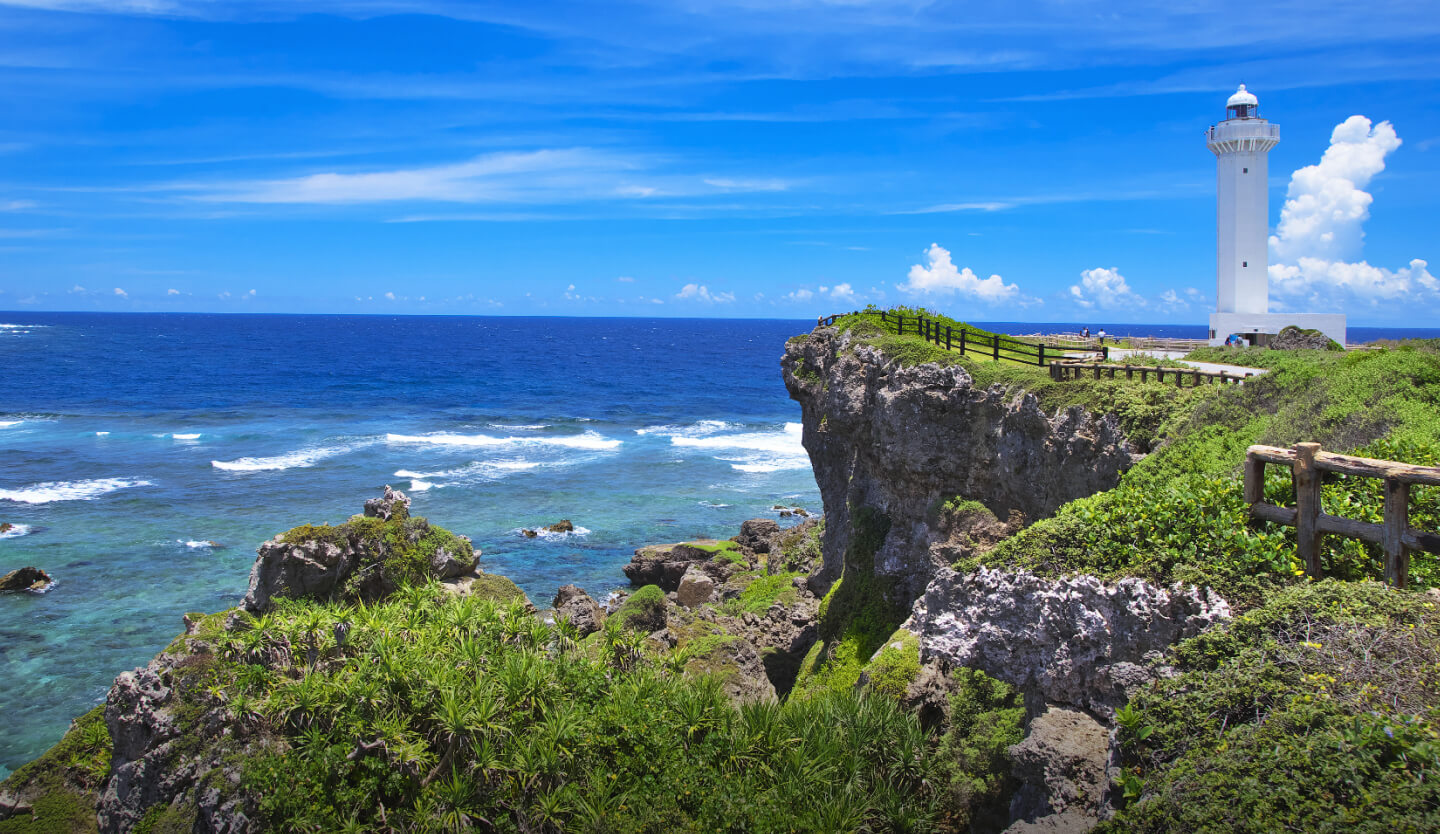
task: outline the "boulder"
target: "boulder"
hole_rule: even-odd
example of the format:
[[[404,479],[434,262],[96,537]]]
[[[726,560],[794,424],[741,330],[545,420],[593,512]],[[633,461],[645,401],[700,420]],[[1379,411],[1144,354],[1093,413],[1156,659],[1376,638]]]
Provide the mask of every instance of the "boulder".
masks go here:
[[[1303,329],[1293,325],[1284,328],[1270,341],[1268,348],[1276,350],[1343,350],[1342,346],[1332,340],[1321,331],[1312,329]]]
[[[53,583],[53,579],[44,571],[38,568],[27,566],[8,573],[0,578],[0,591],[8,591],[43,590]]]
[[[769,553],[771,549],[771,539],[780,533],[781,528],[775,521],[768,519],[751,519],[742,523],[739,535],[736,540],[741,547],[755,554]]]
[[[559,588],[552,604],[557,616],[566,617],[577,629],[582,638],[601,629],[605,616],[604,610],[582,589],[571,583]]]
[[[521,535],[527,538],[536,538],[538,535],[538,531],[533,529],[523,528],[521,531]]]
[[[705,603],[711,602],[715,594],[716,584],[712,578],[696,566],[692,565],[687,569],[676,591],[676,601],[689,609]]]
[[[397,491],[386,485],[380,498],[367,499],[364,503],[363,512],[366,517],[374,517],[386,521],[390,520],[398,514],[401,519],[408,517],[411,500],[401,492]]]
[[[574,531],[574,524],[568,519],[564,519],[554,524],[546,526],[544,529],[553,533],[570,533]]]
[[[1010,748],[1013,774],[1021,784],[1011,799],[1010,817],[1013,821],[1004,834],[1030,834],[1034,832],[1087,832],[1096,826],[1108,812],[1107,795],[1111,781],[1107,767],[1110,751],[1110,735],[1106,728],[1084,712],[1052,706],[1031,722],[1026,739]]]
[[[688,569],[693,565],[711,567],[715,557],[715,552],[694,546],[690,542],[665,545],[652,545],[636,549],[630,563],[622,568],[632,585],[640,586],[652,584],[657,585],[665,592],[676,591]],[[722,581],[729,571],[723,566],[715,566],[716,579]],[[696,544],[715,544],[710,541],[700,541]]]
[[[1178,584],[1166,589],[1132,577],[1111,584],[1086,575],[1051,580],[1024,571],[1010,572],[982,568],[965,576],[943,568],[915,605],[904,627],[920,638],[922,661],[940,660],[952,667],[967,666],[1016,686],[1038,700],[1085,708],[1105,718],[1129,700],[1130,694],[1160,673],[1153,665],[1170,646],[1230,617],[1229,603],[1211,591]]]

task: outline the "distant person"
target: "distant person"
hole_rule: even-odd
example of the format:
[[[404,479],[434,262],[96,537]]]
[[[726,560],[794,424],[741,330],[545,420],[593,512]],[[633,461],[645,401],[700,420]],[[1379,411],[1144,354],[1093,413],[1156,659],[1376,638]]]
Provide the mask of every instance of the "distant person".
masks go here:
[[[1097,336],[1101,345],[1103,345],[1107,334],[1105,330],[1102,327],[1098,332]]]
[[[1090,331],[1088,326],[1082,329],[1082,338],[1088,339],[1090,336]]]

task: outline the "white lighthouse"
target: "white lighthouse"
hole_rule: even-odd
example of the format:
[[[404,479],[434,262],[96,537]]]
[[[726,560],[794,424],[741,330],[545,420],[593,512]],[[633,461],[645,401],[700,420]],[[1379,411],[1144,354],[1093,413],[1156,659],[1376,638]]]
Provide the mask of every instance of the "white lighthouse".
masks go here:
[[[1210,317],[1210,344],[1222,345],[1231,333],[1240,334],[1252,344],[1263,344],[1286,325],[1317,329],[1344,345],[1345,341],[1344,315],[1272,314],[1268,312],[1268,153],[1279,141],[1279,126],[1258,116],[1258,99],[1242,85],[1227,101],[1225,120],[1209,128],[1206,146],[1217,156],[1216,311]]]

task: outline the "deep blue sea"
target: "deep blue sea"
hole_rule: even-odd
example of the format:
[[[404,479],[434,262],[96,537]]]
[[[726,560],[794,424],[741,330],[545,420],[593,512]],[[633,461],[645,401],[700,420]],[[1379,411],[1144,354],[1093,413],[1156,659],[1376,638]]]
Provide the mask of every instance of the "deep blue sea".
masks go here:
[[[799,438],[799,406],[787,398],[778,364],[787,338],[812,326],[807,322],[535,318],[38,314],[0,313],[0,520],[18,526],[0,541],[0,572],[31,564],[51,572],[57,584],[44,595],[5,594],[0,602],[0,774],[36,756],[62,736],[69,720],[102,700],[116,673],[144,664],[182,630],[182,612],[227,609],[243,594],[258,543],[297,524],[343,521],[388,483],[412,495],[414,512],[475,540],[485,570],[511,576],[542,607],[560,585],[573,581],[598,596],[626,584],[621,569],[638,545],[707,536],[730,537],[743,519],[775,515],[775,503],[819,508],[818,492]],[[577,525],[575,534],[525,539],[518,530],[566,519]]]
[[[731,537],[744,519],[775,514],[776,503],[819,509],[818,492],[799,438],[799,407],[785,395],[778,364],[785,339],[814,325],[808,321],[530,318],[41,314],[0,312],[0,520],[17,526],[0,537],[0,572],[35,564],[58,579],[49,593],[0,595],[0,775],[35,757],[60,737],[71,719],[102,700],[116,673],[144,664],[180,632],[182,612],[227,609],[243,594],[258,543],[297,524],[343,521],[388,483],[413,496],[413,511],[475,540],[486,570],[510,575],[542,607],[560,584],[575,582],[598,596],[626,583],[620,570],[638,545],[707,536]],[[1204,328],[1090,324],[1116,334],[1201,336]],[[518,531],[565,518],[578,525],[575,534],[526,539]],[[1008,322],[994,328],[1009,333],[1075,331],[1079,325]],[[1437,336],[1440,332],[1351,328],[1356,337]]]

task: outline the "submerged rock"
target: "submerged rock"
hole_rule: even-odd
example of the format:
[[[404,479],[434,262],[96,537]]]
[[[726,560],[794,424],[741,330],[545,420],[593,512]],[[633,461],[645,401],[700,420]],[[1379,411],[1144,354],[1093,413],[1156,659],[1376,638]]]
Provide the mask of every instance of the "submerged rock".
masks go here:
[[[575,527],[573,523],[568,519],[564,519],[554,524],[546,526],[544,529],[549,532],[556,533],[570,533],[574,531]]]

